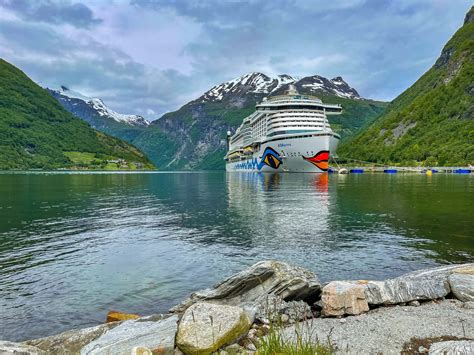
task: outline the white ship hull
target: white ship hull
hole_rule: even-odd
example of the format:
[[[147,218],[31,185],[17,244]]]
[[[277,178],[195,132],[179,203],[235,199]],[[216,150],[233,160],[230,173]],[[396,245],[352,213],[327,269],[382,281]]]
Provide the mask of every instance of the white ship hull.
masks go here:
[[[339,140],[339,136],[331,131],[329,132],[321,132],[308,135],[285,137],[263,143],[257,152],[245,154],[241,156],[240,160],[227,162],[226,171],[278,172],[303,172],[320,173],[328,171],[328,161],[330,156],[335,154]]]

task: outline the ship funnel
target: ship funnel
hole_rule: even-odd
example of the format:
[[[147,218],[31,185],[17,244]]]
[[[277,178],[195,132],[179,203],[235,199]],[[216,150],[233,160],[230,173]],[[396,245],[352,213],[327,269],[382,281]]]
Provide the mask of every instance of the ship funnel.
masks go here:
[[[288,95],[299,95],[299,94],[294,84],[290,84],[287,92]]]

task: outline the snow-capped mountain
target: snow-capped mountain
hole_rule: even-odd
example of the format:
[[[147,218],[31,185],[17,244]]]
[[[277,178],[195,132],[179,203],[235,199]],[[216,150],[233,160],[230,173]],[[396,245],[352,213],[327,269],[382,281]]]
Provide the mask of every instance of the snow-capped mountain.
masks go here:
[[[124,123],[131,126],[144,127],[148,126],[150,122],[140,115],[124,114],[118,113],[109,108],[101,99],[88,97],[83,95],[64,86],[62,86],[57,90],[47,89],[67,110],[90,123],[93,127],[97,125],[97,119],[99,118],[107,120],[112,120],[120,123]]]
[[[355,89],[351,87],[345,82],[341,76],[330,79],[317,75],[315,75],[302,78],[302,79],[295,83],[295,85],[300,92],[305,92],[308,90],[312,93],[320,93],[331,94],[339,97],[353,99],[362,99],[362,98]]]
[[[199,102],[218,102],[249,94],[257,94],[274,95],[284,93],[288,88],[289,84],[294,84],[300,93],[311,94],[326,94],[333,95],[344,98],[357,99],[362,99],[357,91],[351,87],[339,76],[332,79],[328,79],[318,75],[310,76],[299,79],[286,74],[279,75],[275,77],[270,77],[262,73],[249,73],[235,79],[215,86],[201,96]]]

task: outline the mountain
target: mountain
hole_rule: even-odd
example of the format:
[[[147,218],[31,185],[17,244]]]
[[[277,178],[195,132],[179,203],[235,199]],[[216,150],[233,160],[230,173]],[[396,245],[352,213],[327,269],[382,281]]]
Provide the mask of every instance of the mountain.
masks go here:
[[[59,169],[63,168],[78,169],[132,169],[141,168],[152,169],[153,165],[138,149],[129,144],[93,129],[85,122],[74,116],[63,108],[59,104],[48,92],[31,81],[22,71],[0,58],[0,169]]]
[[[103,132],[119,137],[128,141],[132,140],[141,133],[142,129],[148,126],[151,123],[141,116],[137,115],[121,114],[114,111],[108,107],[101,99],[88,97],[83,95],[64,86],[57,90],[47,88],[46,90],[68,111],[89,123],[94,128]]]
[[[130,141],[145,152],[160,169],[224,169],[223,159],[226,149],[226,134],[228,130],[234,131],[241,123],[243,119],[255,110],[255,104],[267,96],[284,93],[290,84],[294,84],[301,94],[309,94],[318,95],[324,102],[341,104],[345,112],[340,116],[330,116],[330,121],[334,129],[341,133],[343,137],[350,136],[375,119],[385,109],[386,103],[364,99],[340,77],[329,79],[316,75],[298,79],[288,75],[279,75],[273,78],[261,73],[250,73],[238,78],[215,86],[196,99],[186,104],[178,110],[166,114],[152,123],[138,136]]]
[[[374,162],[432,166],[441,165],[465,165],[474,163],[474,7],[472,7],[466,16],[463,26],[458,30],[443,48],[440,56],[431,68],[413,85],[390,103],[385,113],[378,118],[368,129],[345,142],[338,151],[338,156]]]

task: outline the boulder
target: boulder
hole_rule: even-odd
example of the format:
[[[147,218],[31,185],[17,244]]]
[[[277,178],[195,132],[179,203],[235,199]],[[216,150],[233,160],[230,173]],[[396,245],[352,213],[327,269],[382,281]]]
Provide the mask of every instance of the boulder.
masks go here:
[[[345,314],[352,315],[356,315],[368,311],[369,309],[368,303],[365,296],[364,287],[361,285],[343,281],[334,281],[326,285],[323,289],[321,298],[323,307],[322,308],[322,314],[325,316],[340,316]]]
[[[430,346],[429,353],[431,355],[469,355],[474,354],[474,340],[462,340],[460,341],[447,341],[435,343]]]
[[[449,275],[457,271],[473,268],[474,264],[466,264],[464,265],[455,265],[445,266],[408,273],[399,277],[383,281],[357,281],[358,284],[364,285],[366,297],[369,304],[377,305],[384,304],[395,304],[408,302],[416,300],[430,300],[445,297],[450,293],[451,289],[448,280]]]
[[[176,314],[171,316],[157,321],[147,319],[129,320],[122,323],[88,344],[81,349],[81,354],[120,354],[129,355],[134,347],[150,348],[153,352],[163,354],[174,354],[175,337],[177,330],[177,326],[178,318]]]
[[[33,355],[46,355],[46,352],[36,347],[21,343],[12,342],[6,341],[0,341],[0,354],[4,354],[6,355],[10,354]]]
[[[251,321],[242,308],[234,306],[219,305],[203,302],[199,302],[194,304],[187,309],[180,322],[176,338],[176,343],[180,350],[185,353],[196,354],[208,354],[215,351],[224,346],[235,342],[247,333],[251,325]]]
[[[180,304],[169,310],[173,313],[178,312],[183,312],[194,303],[204,301],[216,304],[228,305],[244,307],[261,303],[270,295],[276,296],[286,301],[298,300],[315,299],[319,294],[321,289],[321,285],[317,276],[312,272],[301,267],[293,266],[283,262],[275,261],[262,261],[232,276],[210,288],[193,293],[190,297]]]
[[[124,321],[125,320],[136,319],[140,318],[140,316],[135,314],[126,313],[115,311],[109,311],[107,315],[106,322]]]
[[[470,273],[464,271],[466,270],[460,270],[463,272],[455,272],[449,275],[448,280],[452,292],[455,297],[463,302],[474,301],[474,270]]]

